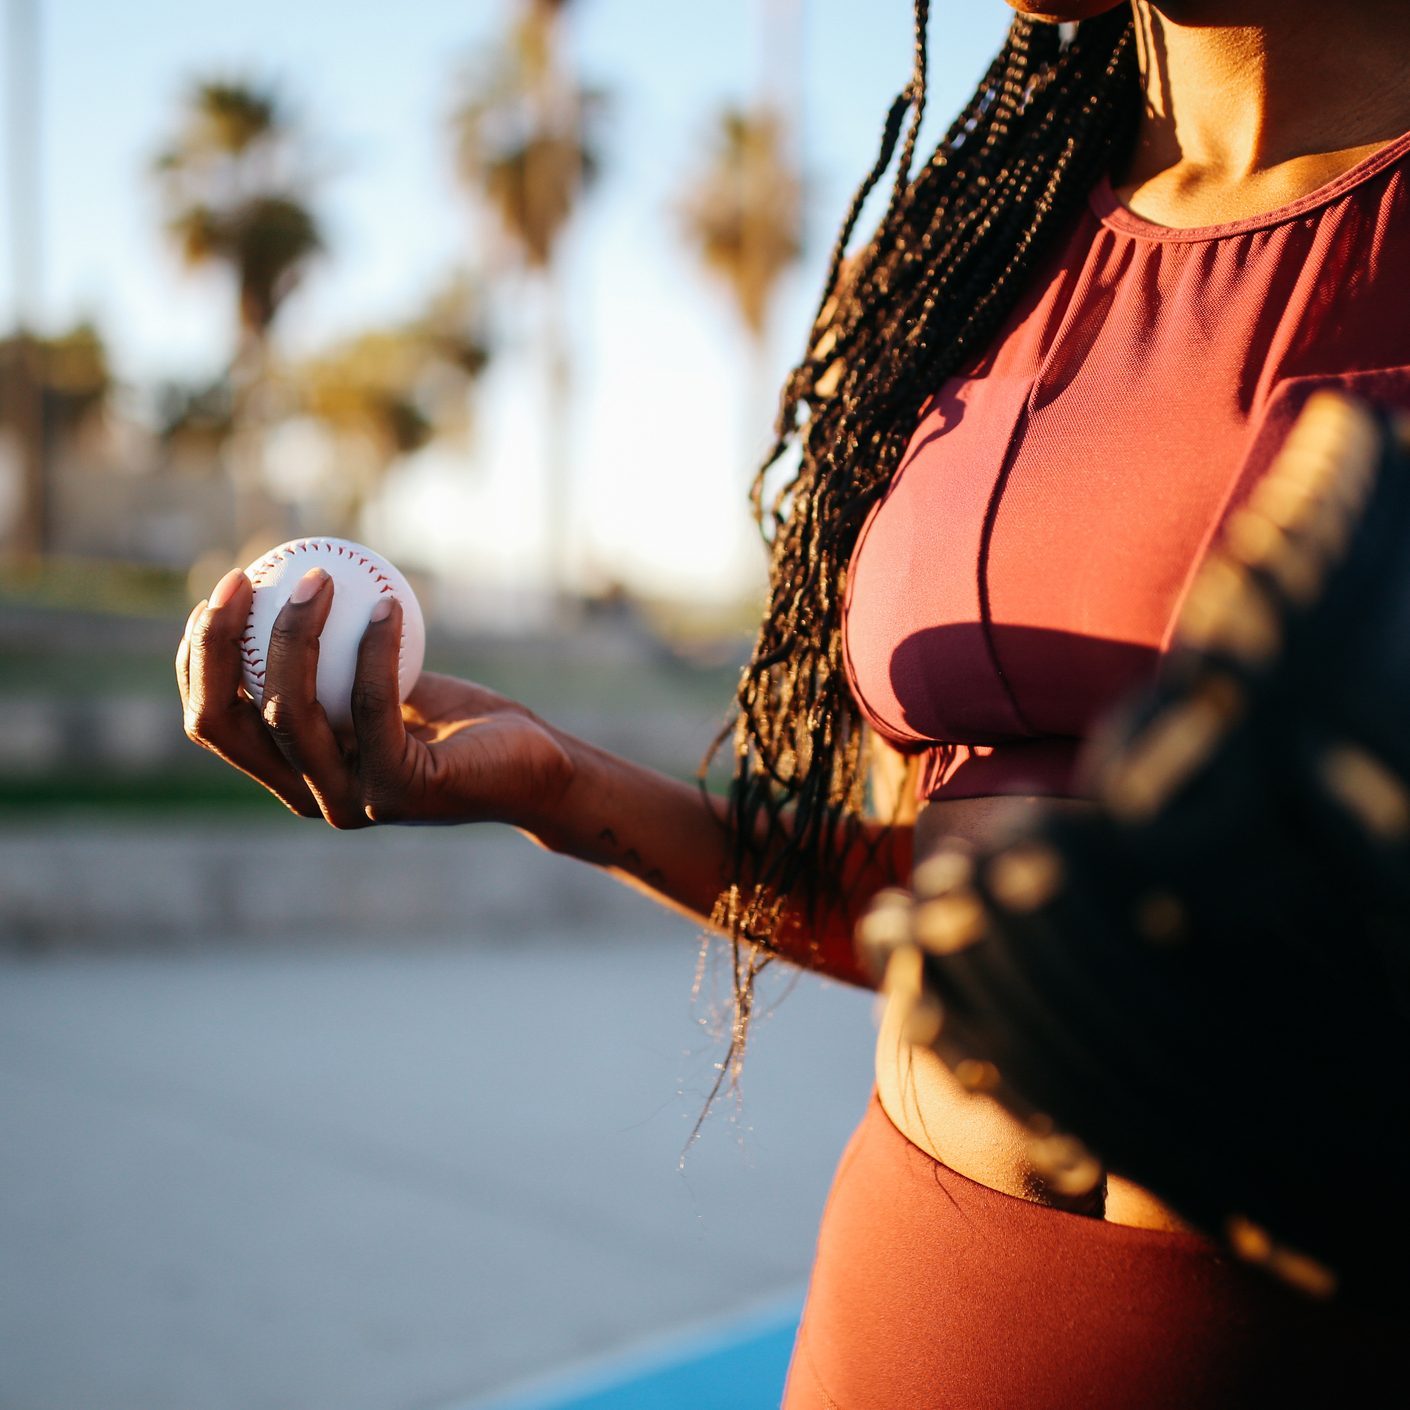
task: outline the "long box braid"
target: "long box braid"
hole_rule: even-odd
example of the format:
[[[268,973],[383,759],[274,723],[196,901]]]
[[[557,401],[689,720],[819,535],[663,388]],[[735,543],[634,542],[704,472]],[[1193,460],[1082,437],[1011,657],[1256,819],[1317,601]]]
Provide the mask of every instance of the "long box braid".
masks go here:
[[[769,943],[787,906],[817,928],[839,901],[840,856],[861,842],[866,780],[864,726],[850,693],[842,662],[840,612],[847,567],[862,521],[892,480],[926,397],[983,352],[1013,306],[1035,264],[1093,184],[1130,147],[1140,103],[1132,19],[1125,7],[1065,29],[1019,16],[971,99],[913,180],[910,170],[926,99],[928,0],[915,0],[914,73],[889,110],[877,159],[852,201],[833,248],[805,356],[785,380],[771,448],[752,486],[753,509],[772,554],[767,608],[732,711],[705,764],[732,738],[734,761],[728,808],[735,881],[718,898],[711,924],[731,936],[734,1010],[729,1044],[711,1099],[740,1072],[757,975],[774,956]],[[912,114],[887,210],[870,242],[844,267],[844,255],[864,202],[890,164],[907,108]],[[765,476],[795,441],[801,450],[797,472],[765,502]]]

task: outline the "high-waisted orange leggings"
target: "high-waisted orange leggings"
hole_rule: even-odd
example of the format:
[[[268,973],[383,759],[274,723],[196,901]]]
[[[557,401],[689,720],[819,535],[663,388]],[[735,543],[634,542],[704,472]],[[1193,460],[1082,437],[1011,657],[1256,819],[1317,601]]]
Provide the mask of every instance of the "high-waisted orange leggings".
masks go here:
[[[1303,1300],[1198,1236],[1133,1228],[1052,1209],[982,1186],[954,1172],[907,1141],[874,1096],[844,1155],[822,1221],[817,1256],[784,1401],[784,1410],[1176,1410],[1386,1403],[1370,1392],[1394,1364],[1389,1334],[1334,1308]]]

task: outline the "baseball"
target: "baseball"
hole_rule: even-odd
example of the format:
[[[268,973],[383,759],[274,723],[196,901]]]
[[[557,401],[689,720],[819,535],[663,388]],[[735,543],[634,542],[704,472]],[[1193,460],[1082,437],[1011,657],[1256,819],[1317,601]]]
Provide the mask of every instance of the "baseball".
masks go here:
[[[400,699],[406,700],[421,673],[425,647],[424,621],[417,599],[405,578],[389,561],[363,545],[336,538],[297,538],[269,550],[244,570],[255,591],[242,643],[244,685],[256,704],[262,704],[268,647],[274,622],[300,578],[313,568],[323,568],[332,579],[332,606],[320,636],[316,694],[334,728],[351,724],[351,698],[358,648],[374,604],[385,594],[394,594],[403,610],[399,679]]]

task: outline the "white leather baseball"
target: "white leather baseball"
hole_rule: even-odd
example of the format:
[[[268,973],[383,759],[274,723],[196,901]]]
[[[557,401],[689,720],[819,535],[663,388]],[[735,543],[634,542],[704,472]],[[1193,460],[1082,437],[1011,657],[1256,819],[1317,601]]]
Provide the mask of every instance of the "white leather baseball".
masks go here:
[[[408,582],[390,562],[365,546],[343,539],[319,537],[294,539],[268,551],[244,570],[255,591],[242,642],[244,685],[256,703],[262,705],[271,629],[297,582],[312,568],[323,568],[332,579],[332,605],[320,636],[316,694],[333,726],[342,727],[351,723],[351,694],[359,645],[376,601],[393,593],[403,609],[399,679],[400,699],[405,700],[417,681],[424,661],[425,635],[422,611]]]

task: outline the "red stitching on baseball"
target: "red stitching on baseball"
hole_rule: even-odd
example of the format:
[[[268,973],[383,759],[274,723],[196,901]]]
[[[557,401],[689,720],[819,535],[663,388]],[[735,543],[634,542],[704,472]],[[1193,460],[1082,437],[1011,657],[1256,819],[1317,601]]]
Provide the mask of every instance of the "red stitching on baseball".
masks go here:
[[[277,569],[295,554],[322,552],[355,561],[369,573],[379,596],[396,594],[397,588],[391,578],[381,571],[376,561],[353,546],[331,540],[300,539],[272,550],[248,572],[253,585],[262,588],[272,584]],[[254,607],[253,603],[241,641],[247,679],[253,682],[253,692],[262,696],[266,674],[264,658],[258,647],[258,637],[254,625]],[[399,679],[405,668],[407,631],[404,619],[399,642],[398,667]]]

